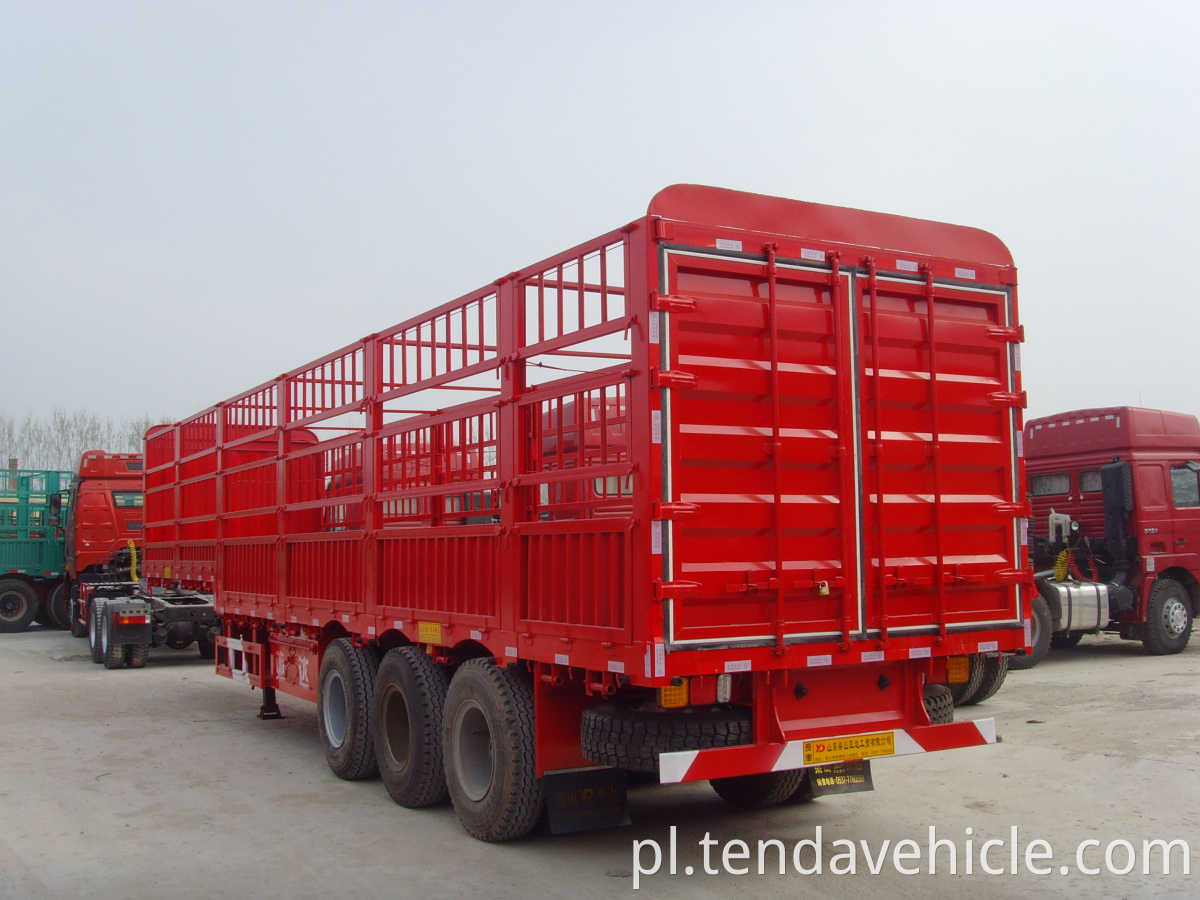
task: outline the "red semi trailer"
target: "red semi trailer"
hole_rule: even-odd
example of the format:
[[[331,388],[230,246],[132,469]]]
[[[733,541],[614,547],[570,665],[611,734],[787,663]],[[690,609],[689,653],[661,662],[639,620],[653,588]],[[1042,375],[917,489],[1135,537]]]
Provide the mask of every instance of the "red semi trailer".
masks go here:
[[[1002,242],[976,229],[684,184],[656,194],[645,217],[315,361],[178,423],[149,430],[146,441],[146,574],[152,584],[212,591],[223,619],[216,670],[264,691],[261,716],[277,715],[276,690],[316,702],[327,761],[343,779],[380,774],[396,802],[416,808],[450,797],[467,831],[487,841],[527,834],[549,803],[554,829],[569,829],[577,780],[618,770],[657,772],[664,783],[707,779],[732,804],[763,805],[812,796],[811,766],[992,743],[993,720],[954,722],[947,674],[951,657],[1024,652],[1027,626],[1019,586],[1032,581],[1025,561],[1020,382],[1015,268]]]
[[[1033,550],[1039,593],[1033,600],[1031,653],[1020,662],[1022,668],[1037,664],[1051,647],[1074,647],[1085,634],[1109,631],[1129,640],[1140,640],[1151,654],[1179,653],[1187,646],[1200,599],[1200,423],[1194,415],[1133,407],[1111,407],[1067,412],[1030,421],[1025,432],[1030,494],[1034,513]]]

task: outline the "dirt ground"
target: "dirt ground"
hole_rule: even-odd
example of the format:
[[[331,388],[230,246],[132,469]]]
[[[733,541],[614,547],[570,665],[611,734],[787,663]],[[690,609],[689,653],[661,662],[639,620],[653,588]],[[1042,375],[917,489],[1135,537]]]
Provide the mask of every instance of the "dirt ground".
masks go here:
[[[1003,742],[996,746],[876,761],[874,793],[822,798],[810,804],[749,813],[728,808],[705,784],[630,789],[631,827],[556,837],[543,830],[520,842],[492,846],[469,838],[448,806],[414,812],[393,805],[379,781],[347,783],[331,775],[322,757],[313,705],[281,696],[284,720],[258,721],[258,693],[215,675],[194,652],[155,651],[146,669],[108,671],[89,662],[84,641],[36,626],[25,634],[0,635],[0,900],[185,898],[620,897],[1013,897],[1197,897],[1200,882],[1200,644],[1175,657],[1147,657],[1139,644],[1090,637],[1075,650],[1057,651],[1033,671],[1013,672],[996,698],[959,714],[995,717]],[[936,874],[928,874],[928,855],[898,864],[921,872],[903,875],[892,861],[896,842],[908,839],[926,849],[930,828],[955,843],[957,874],[949,873],[949,848],[938,850]],[[1143,874],[1144,840],[1187,841],[1191,874],[1183,874],[1183,849],[1173,850],[1170,874],[1162,874],[1162,850],[1150,852],[1151,874]],[[800,874],[790,852],[821,827],[822,873]],[[658,874],[634,876],[634,843],[656,841],[666,855]],[[758,841],[778,840],[788,854],[786,875],[778,874],[778,853],[768,844],[766,874],[758,874]],[[867,842],[853,875],[833,872],[848,866],[845,842]],[[1000,840],[985,861],[1005,874],[982,873],[978,849],[988,839]],[[1127,849],[1135,850],[1134,868],[1127,876],[1105,872],[1106,849],[1115,869],[1125,868]],[[886,840],[891,843],[878,875],[869,872],[864,853],[877,858]],[[1018,874],[1010,874],[1012,828],[1018,829]],[[700,842],[707,833],[715,842],[707,875]],[[671,826],[676,826],[676,875],[668,873]],[[1077,864],[1077,846],[1089,838],[1081,860],[1101,874],[1083,875]],[[1049,875],[1030,874],[1024,860],[1032,843],[1034,867],[1048,867]],[[640,869],[652,869],[653,849],[644,843]],[[811,846],[799,858],[805,871],[816,865]],[[1039,860],[1037,840],[1048,842],[1052,859]],[[967,841],[972,841],[973,873],[965,873]],[[750,859],[739,859],[736,839],[746,843]]]

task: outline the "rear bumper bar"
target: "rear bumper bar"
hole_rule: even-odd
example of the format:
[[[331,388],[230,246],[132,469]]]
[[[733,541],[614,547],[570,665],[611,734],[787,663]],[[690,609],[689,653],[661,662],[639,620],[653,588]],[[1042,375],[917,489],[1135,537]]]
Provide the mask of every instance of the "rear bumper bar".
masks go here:
[[[809,765],[832,763],[864,758],[874,759],[992,744],[998,741],[994,718],[943,724],[775,743],[702,750],[693,750],[662,753],[659,758],[660,783],[677,783],[802,768]],[[854,747],[877,747],[889,734],[894,752],[855,752]],[[849,749],[842,755],[823,749],[834,744],[844,745]],[[821,753],[819,760],[812,761],[812,753]]]

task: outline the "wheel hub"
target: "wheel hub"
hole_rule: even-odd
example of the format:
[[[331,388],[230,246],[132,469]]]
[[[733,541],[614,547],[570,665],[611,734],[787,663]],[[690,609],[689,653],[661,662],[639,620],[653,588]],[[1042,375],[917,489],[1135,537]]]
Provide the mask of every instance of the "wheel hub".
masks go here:
[[[1183,634],[1187,627],[1188,616],[1187,611],[1182,602],[1175,598],[1171,598],[1164,604],[1162,618],[1165,629],[1171,637],[1177,637]]]
[[[453,737],[455,744],[455,766],[459,784],[468,798],[473,801],[480,801],[486,796],[492,784],[494,769],[494,762],[491,729],[486,715],[480,705],[473,700],[467,700],[459,707],[454,721]]]
[[[333,669],[326,679],[323,689],[323,719],[328,742],[335,749],[340,748],[345,741],[348,728],[348,706],[345,685],[340,673]]]
[[[0,596],[0,617],[7,619],[16,619],[23,610],[24,605],[21,596],[13,592],[8,592]]]

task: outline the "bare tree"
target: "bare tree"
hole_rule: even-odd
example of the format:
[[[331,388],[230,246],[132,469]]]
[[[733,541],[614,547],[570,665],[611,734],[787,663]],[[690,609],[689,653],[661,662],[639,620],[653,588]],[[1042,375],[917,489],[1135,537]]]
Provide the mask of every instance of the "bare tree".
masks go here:
[[[69,410],[56,405],[47,416],[28,415],[19,424],[10,416],[0,410],[0,465],[7,465],[9,460],[17,459],[21,468],[74,470],[84,450],[99,449],[111,452],[142,452],[143,433],[153,424],[165,420],[147,416],[119,420],[103,419],[86,410]]]

